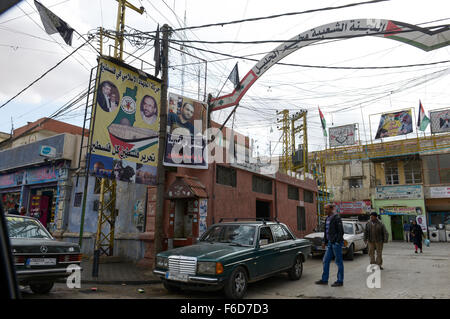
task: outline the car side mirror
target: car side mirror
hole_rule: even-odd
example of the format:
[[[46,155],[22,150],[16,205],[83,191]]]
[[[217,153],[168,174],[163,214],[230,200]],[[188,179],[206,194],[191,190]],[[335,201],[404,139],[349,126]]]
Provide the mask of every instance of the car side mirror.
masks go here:
[[[269,243],[268,239],[260,239],[259,244],[261,246],[267,245]]]

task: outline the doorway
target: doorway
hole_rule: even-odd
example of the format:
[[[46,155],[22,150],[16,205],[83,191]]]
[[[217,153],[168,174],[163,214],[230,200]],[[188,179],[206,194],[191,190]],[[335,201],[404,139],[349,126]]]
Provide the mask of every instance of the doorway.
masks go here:
[[[263,218],[267,220],[270,220],[271,215],[270,212],[270,202],[260,201],[261,200],[256,200],[256,218]]]
[[[403,219],[401,215],[392,215],[391,218],[391,224],[392,236],[392,240],[399,240],[403,241],[404,238],[403,233]]]

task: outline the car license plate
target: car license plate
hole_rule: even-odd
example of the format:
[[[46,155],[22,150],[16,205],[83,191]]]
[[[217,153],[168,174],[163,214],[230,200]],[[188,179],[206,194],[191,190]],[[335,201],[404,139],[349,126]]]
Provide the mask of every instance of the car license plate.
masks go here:
[[[27,261],[27,265],[34,266],[41,266],[56,265],[56,258],[29,258]]]
[[[186,274],[174,273],[166,272],[166,279],[177,281],[188,282],[188,275]]]

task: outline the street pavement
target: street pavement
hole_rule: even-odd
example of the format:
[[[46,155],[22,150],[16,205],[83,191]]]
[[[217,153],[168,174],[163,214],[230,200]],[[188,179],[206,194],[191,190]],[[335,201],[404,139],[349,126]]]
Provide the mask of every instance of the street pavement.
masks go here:
[[[322,261],[320,257],[309,258],[305,264],[302,278],[298,281],[290,281],[285,273],[256,283],[250,284],[246,299],[308,299],[312,298],[339,299],[450,299],[450,243],[431,243],[430,247],[424,246],[424,254],[414,254],[413,244],[396,242],[386,244],[383,252],[384,270],[381,269],[380,288],[368,288],[366,279],[373,274],[367,271],[369,256],[357,252],[353,261],[344,261],[345,277],[343,287],[330,287],[336,278],[337,268],[333,262],[330,266],[330,281],[328,286],[317,286],[314,282],[321,278],[322,268]],[[27,288],[21,289],[24,299],[48,298],[53,299],[94,299],[98,298],[167,299],[184,299],[188,298],[207,299],[224,299],[222,292],[200,292],[186,291],[176,294],[168,293],[158,279],[151,275],[151,271],[141,270],[131,264],[101,264],[99,272],[101,280],[96,282],[90,279],[86,271],[81,289],[70,289],[63,283],[58,283],[48,295],[35,295]]]

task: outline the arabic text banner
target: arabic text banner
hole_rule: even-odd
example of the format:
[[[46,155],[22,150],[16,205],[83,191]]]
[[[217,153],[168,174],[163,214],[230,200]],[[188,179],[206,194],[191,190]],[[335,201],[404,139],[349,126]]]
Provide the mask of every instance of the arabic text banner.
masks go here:
[[[379,126],[376,134],[375,139],[398,136],[399,135],[404,135],[413,132],[413,123],[411,109],[407,110],[390,113],[386,113],[381,115]]]
[[[95,105],[93,109],[95,120],[91,123],[95,123],[90,132],[92,136],[91,152],[98,159],[103,158],[101,162],[105,169],[113,169],[112,164],[116,165],[117,170],[121,167],[134,167],[134,176],[128,180],[135,182],[137,165],[141,168],[145,166],[157,167],[157,163],[161,85],[159,80],[120,62],[109,58],[100,58],[98,68],[95,99]],[[91,160],[91,169],[96,162]]]

